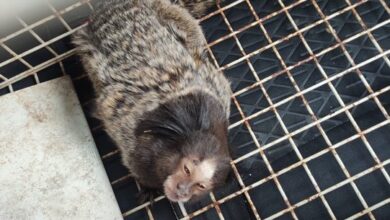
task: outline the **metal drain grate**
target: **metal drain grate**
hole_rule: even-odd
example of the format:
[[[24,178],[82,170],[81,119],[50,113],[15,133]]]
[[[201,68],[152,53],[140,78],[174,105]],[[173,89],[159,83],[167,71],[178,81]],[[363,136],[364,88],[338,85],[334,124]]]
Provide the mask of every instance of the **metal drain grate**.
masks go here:
[[[170,204],[162,195],[151,208],[148,203],[139,206],[134,197],[139,188],[121,164],[118,152],[97,121],[89,116],[90,103],[93,97],[91,86],[80,65],[74,49],[69,45],[69,35],[83,26],[84,19],[93,9],[94,2],[44,1],[47,15],[39,18],[17,18],[19,29],[2,33],[0,43],[0,94],[8,93],[66,73],[72,75],[74,82],[121,209],[125,219],[336,219],[351,218],[388,219],[390,215],[390,116],[390,15],[389,2],[385,0],[247,0],[227,1],[219,5],[201,20],[208,42],[208,48],[215,63],[232,81],[233,96],[230,132],[230,143],[233,154],[232,168],[235,178],[223,188],[217,190],[204,200],[194,205]]]

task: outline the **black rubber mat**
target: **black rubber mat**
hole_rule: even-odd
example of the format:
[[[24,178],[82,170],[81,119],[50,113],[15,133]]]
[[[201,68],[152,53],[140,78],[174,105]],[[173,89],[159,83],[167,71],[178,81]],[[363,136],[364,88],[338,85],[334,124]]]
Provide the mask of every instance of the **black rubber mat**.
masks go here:
[[[232,37],[227,39],[211,48],[220,66],[223,66],[266,45],[267,41],[259,26],[254,26],[236,35],[244,50],[244,55],[240,50],[236,40]],[[281,176],[280,181],[290,202],[294,204],[316,193],[305,171],[300,167]],[[352,176],[375,165],[363,142],[359,139],[341,147],[337,151]],[[328,153],[308,165],[322,190],[347,178],[331,153]],[[251,197],[263,218],[287,208],[274,183],[267,183],[249,192]],[[350,186],[345,186],[329,194],[326,199],[337,217],[342,218],[350,216],[363,208]],[[274,113],[270,111],[257,117],[249,122],[260,144],[265,145],[285,135]],[[289,132],[312,122],[312,118],[300,98],[296,98],[276,108]],[[327,84],[304,95],[318,119],[342,108]],[[331,82],[346,105],[367,96],[368,92],[356,73],[351,73]],[[364,196],[377,192],[370,204],[374,204],[390,196],[389,185],[379,171],[360,179],[357,184]],[[360,68],[374,92],[390,84],[390,67],[385,63],[384,58]],[[259,78],[262,79],[284,69],[272,48],[251,57],[249,62],[254,68]],[[345,112],[321,124],[332,143],[336,143],[355,134],[355,130]],[[313,127],[293,138],[303,157],[305,158],[328,147],[317,128]],[[265,152],[274,170],[279,171],[299,161],[289,142],[284,141]],[[239,163],[238,168],[246,186],[270,175],[261,157],[256,155]],[[385,120],[383,115],[372,100],[350,110],[362,130]],[[248,116],[270,106],[259,86],[236,97],[244,113]],[[287,66],[293,65],[309,56],[302,42],[297,36],[277,46],[278,50]],[[282,74],[263,84],[273,103],[277,102],[296,93],[292,83],[286,75]],[[317,66],[311,61],[296,68],[291,72],[298,86],[302,90],[324,80]],[[256,82],[247,60],[225,70],[232,83],[232,90],[237,91]],[[230,144],[236,157],[257,149],[245,126],[238,126],[230,131]],[[304,37],[315,53],[337,43],[335,40],[323,24],[304,32]],[[345,46],[357,64],[367,59],[379,53],[368,37],[364,35],[349,43]],[[337,49],[319,58],[319,62],[329,76],[343,71],[351,66],[341,49]],[[341,39],[363,31],[351,12],[347,12],[329,21]],[[234,31],[256,20],[250,11],[247,4],[244,2],[224,12]],[[390,149],[383,146],[390,146],[390,139],[386,134],[390,134],[390,126],[386,126],[366,136],[372,147],[383,161],[390,157]],[[284,13],[263,23],[273,41],[283,38],[295,31]],[[248,219],[254,217],[243,196],[221,206],[224,219]],[[357,11],[361,14],[365,23],[370,26],[390,18],[378,1],[373,1],[357,7]],[[217,15],[205,21],[203,25],[207,39],[211,42],[230,33],[221,15]],[[292,9],[290,13],[299,27],[303,27],[319,19],[312,4],[308,2]],[[330,218],[322,202],[317,200],[297,209],[297,216],[303,219],[325,219]],[[252,1],[258,15],[263,17],[281,9],[277,1]],[[343,1],[317,1],[323,11],[330,14],[347,6]],[[378,33],[374,33],[375,38],[382,39],[379,43],[383,49],[390,47],[390,33],[388,26]],[[232,105],[231,123],[241,120],[236,107]],[[390,95],[388,92],[381,100],[388,112],[390,108]],[[378,209],[378,216],[390,216],[389,209]],[[201,219],[216,219],[215,212],[203,214]],[[378,187],[369,189],[370,182]],[[289,213],[282,218],[291,218]],[[194,210],[209,203],[205,202]]]
[[[124,213],[138,206],[136,200],[137,186],[132,178],[124,178],[128,173],[121,163],[115,145],[101,127],[101,123],[90,115],[91,101],[94,97],[91,84],[87,77],[80,77],[84,74],[78,56],[71,56],[63,61],[65,71],[73,77],[75,86],[106,169],[121,210]],[[293,83],[284,71],[283,65],[273,49],[269,48],[224,70],[231,83],[234,93],[252,85],[258,80],[269,79],[263,85],[273,104],[297,93]],[[249,28],[212,46],[211,50],[221,68],[269,44],[259,25],[254,25]],[[247,192],[262,219],[268,217],[287,207],[274,181],[269,181]],[[341,169],[334,155],[330,152],[306,163],[322,191],[348,178]],[[278,179],[291,204],[295,204],[315,194],[315,189],[303,167],[300,166],[279,176]],[[340,147],[336,151],[352,176],[376,165],[362,139],[358,138]],[[343,219],[364,210],[350,184],[324,195],[337,218]],[[274,111],[270,110],[248,121],[260,145],[264,146],[284,136],[285,132]],[[382,173],[378,170],[354,181],[369,207],[390,197],[390,188]],[[292,132],[314,122],[300,96],[276,107],[276,109],[288,131]],[[303,95],[317,118],[322,118],[343,108],[327,83]],[[361,99],[369,94],[356,70],[330,82],[346,105]],[[293,136],[291,140],[295,143],[303,158],[307,158],[329,146],[316,125]],[[324,121],[320,124],[332,144],[337,143],[358,133],[345,112]],[[287,139],[266,149],[264,153],[270,161],[273,170],[276,172],[300,161],[290,141]],[[381,58],[364,66],[359,69],[374,92],[390,85],[390,66]],[[349,112],[361,129],[364,130],[386,120],[376,103],[371,99],[362,104],[351,108]],[[246,186],[268,177],[270,173],[260,154],[256,154],[237,164],[237,168]],[[290,70],[299,90],[304,90],[325,80],[318,65],[312,60]],[[246,117],[271,106],[259,86],[255,86],[235,97]],[[299,36],[296,36],[277,44],[276,48],[286,65],[290,66],[294,65],[310,56]],[[254,142],[246,126],[242,124],[231,129],[229,135],[233,158],[237,158],[258,148]],[[315,54],[338,43],[323,23],[303,32],[303,36]],[[330,77],[351,67],[351,63],[339,47],[317,58],[324,72]],[[225,219],[255,219],[246,197],[242,194],[220,205],[221,212]],[[343,40],[364,30],[350,10],[328,20],[342,41]],[[379,53],[372,41],[365,34],[345,44],[348,52],[356,63],[361,63]],[[390,126],[386,125],[364,136],[381,161],[388,160],[390,156]],[[296,31],[284,12],[262,22],[272,41],[277,41]],[[244,1],[223,12],[234,31],[237,31],[256,20],[245,0]],[[371,27],[390,18],[379,1],[373,0],[360,5],[356,9],[365,24]],[[231,33],[222,15],[217,14],[201,22],[208,42],[212,42]],[[321,18],[310,1],[291,8],[289,12],[299,28],[308,26]],[[302,219],[330,219],[329,214],[321,200],[317,198],[295,209],[296,215]],[[184,217],[178,206],[164,199],[155,203],[151,210],[154,219],[174,219]],[[262,18],[282,9],[277,0],[249,0],[257,15]],[[382,49],[387,51],[390,47],[390,24],[374,30],[372,34]],[[330,15],[348,6],[344,0],[317,0],[325,15]],[[242,188],[233,176],[223,189],[216,189],[215,196],[217,200],[238,191]],[[60,75],[60,65],[54,65],[38,73],[41,81],[49,80]],[[0,70],[1,73],[12,75],[21,72],[21,65],[16,61]],[[390,219],[390,209],[388,204],[372,212],[377,219]],[[212,203],[211,199],[207,198],[198,203],[185,206],[188,214]],[[50,55],[44,49],[27,58],[31,62],[43,62]],[[192,219],[218,219],[217,209],[211,209]],[[56,51],[65,51],[72,47],[67,38],[52,45]],[[148,219],[147,209],[141,209],[135,213],[125,216],[125,219]],[[378,96],[386,111],[390,113],[390,91]],[[29,77],[14,84],[15,90],[34,85],[34,80]],[[232,103],[231,125],[242,119],[236,105]],[[85,19],[76,14],[75,27]],[[292,219],[291,213],[288,212],[277,219]],[[9,56],[0,49],[1,62]],[[286,6],[297,3],[293,0],[283,0]],[[2,89],[0,95],[7,93],[7,89]],[[226,1],[221,5],[229,5],[232,1]],[[384,168],[390,173],[390,165]],[[252,66],[256,75],[251,71]]]

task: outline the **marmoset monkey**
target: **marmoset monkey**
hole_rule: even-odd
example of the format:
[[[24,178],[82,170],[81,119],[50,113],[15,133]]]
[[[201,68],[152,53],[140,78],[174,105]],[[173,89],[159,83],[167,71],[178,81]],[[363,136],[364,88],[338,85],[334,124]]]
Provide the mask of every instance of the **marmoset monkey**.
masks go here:
[[[107,132],[119,147],[123,163],[129,170],[132,176],[146,189],[162,189],[169,200],[176,202],[193,201],[224,182],[230,169],[230,159],[227,138],[231,90],[227,80],[209,60],[205,47],[206,41],[200,27],[194,17],[199,17],[215,0],[107,0],[102,2],[90,18],[88,25],[74,35],[73,41],[79,48],[82,62],[92,81],[97,95],[96,103],[96,114],[102,121]]]

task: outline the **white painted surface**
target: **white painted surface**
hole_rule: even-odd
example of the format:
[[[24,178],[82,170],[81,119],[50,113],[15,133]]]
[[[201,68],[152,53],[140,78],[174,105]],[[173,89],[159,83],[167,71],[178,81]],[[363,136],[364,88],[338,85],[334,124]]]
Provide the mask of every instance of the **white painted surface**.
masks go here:
[[[121,214],[105,171],[70,79],[67,76],[0,97],[0,219],[123,219]]]

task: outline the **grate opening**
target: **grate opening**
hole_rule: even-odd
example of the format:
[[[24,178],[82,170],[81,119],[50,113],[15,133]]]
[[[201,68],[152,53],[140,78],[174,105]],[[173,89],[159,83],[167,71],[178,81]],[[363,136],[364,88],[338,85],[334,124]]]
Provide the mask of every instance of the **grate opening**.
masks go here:
[[[39,0],[40,13],[26,13],[30,8],[24,8],[10,17],[0,30],[0,96],[67,74],[71,75],[121,210],[125,219],[311,219],[348,218],[387,219],[390,215],[390,147],[390,116],[390,4],[384,0],[266,0],[228,0],[214,7],[200,21],[208,42],[207,48],[214,62],[232,82],[232,112],[230,117],[229,140],[232,150],[232,177],[225,187],[216,190],[207,198],[195,204],[171,204],[162,196],[156,198],[153,207],[148,203],[138,205],[135,196],[140,188],[121,164],[118,150],[102,128],[101,123],[92,117],[91,112],[94,95],[89,81],[71,44],[70,35],[85,25],[86,17],[92,12],[97,1],[84,1]]]

